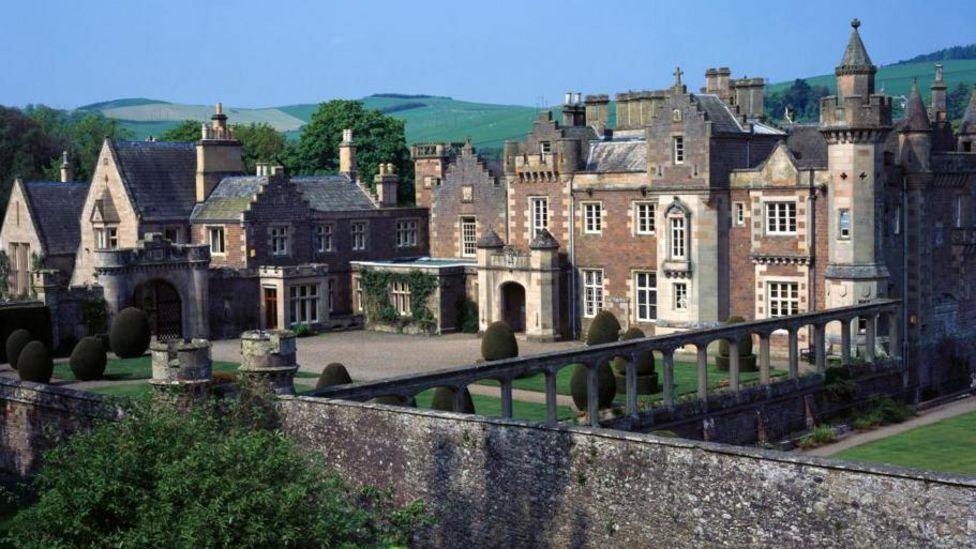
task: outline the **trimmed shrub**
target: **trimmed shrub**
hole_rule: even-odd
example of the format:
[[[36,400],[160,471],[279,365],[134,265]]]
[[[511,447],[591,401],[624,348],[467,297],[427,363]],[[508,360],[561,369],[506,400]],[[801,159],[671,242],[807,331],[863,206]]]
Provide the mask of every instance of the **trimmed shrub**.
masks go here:
[[[295,326],[292,329],[296,336],[300,338],[308,337],[314,334],[312,328],[307,324],[302,323]]]
[[[5,342],[11,333],[19,329],[25,329],[31,334],[33,339],[40,341],[48,348],[52,348],[52,339],[50,309],[46,306],[34,303],[28,304],[6,305],[0,306],[0,343]],[[0,363],[9,362],[4,345],[0,345]]]
[[[610,407],[616,394],[616,382],[608,362],[597,366],[598,390],[598,408],[603,409]],[[571,379],[571,392],[574,403],[578,410],[583,411],[587,410],[588,404],[587,382],[588,372],[587,368],[581,364],[576,364]]]
[[[85,337],[76,345],[70,356],[69,365],[77,380],[86,381],[101,379],[106,368],[107,358],[105,350],[100,339],[96,337]]]
[[[133,307],[121,310],[113,322],[110,334],[110,343],[112,351],[120,358],[134,358],[144,355],[149,346],[151,335],[151,331],[148,317],[144,311]]]
[[[475,410],[469,390],[465,387],[462,392],[462,404],[460,408],[455,407],[455,396],[457,392],[453,387],[437,387],[434,391],[431,406],[431,410],[437,410],[461,413],[475,414]]]
[[[513,331],[509,324],[503,321],[496,321],[489,325],[482,336],[481,349],[482,357],[487,361],[491,361],[517,357],[519,352],[518,348],[518,344]]]
[[[745,334],[737,339],[740,372],[753,371],[758,371],[756,357],[753,353],[753,344],[751,334]],[[728,371],[730,366],[730,347],[727,341],[723,339],[719,341],[718,355],[716,357],[716,369],[720,371]],[[736,324],[745,322],[744,318],[740,316],[732,316],[727,319],[726,324]]]
[[[659,390],[658,375],[655,371],[655,362],[653,351],[649,350],[639,353],[636,367],[637,381],[637,394],[653,394]],[[626,367],[629,359],[622,357],[615,357],[611,363],[615,380],[617,394],[626,394]],[[646,337],[644,332],[636,327],[631,327],[620,337],[621,341]]]
[[[352,379],[344,365],[340,363],[329,363],[322,371],[319,377],[316,385],[316,389],[352,383]]]
[[[47,348],[39,341],[31,341],[23,348],[18,359],[18,373],[22,381],[28,381],[40,383],[49,383],[53,372],[53,363],[51,355]]]
[[[5,346],[6,354],[10,365],[15,371],[18,367],[18,359],[23,349],[32,339],[30,332],[24,329],[17,329],[7,337]]]
[[[620,335],[621,327],[618,321],[610,311],[606,310],[601,310],[596,316],[591,323],[586,338],[586,345],[592,345],[603,344],[618,341]]]

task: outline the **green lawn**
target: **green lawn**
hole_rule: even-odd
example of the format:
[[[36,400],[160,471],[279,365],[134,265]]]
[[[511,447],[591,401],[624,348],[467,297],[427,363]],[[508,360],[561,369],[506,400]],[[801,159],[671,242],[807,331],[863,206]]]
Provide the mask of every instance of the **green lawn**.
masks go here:
[[[513,400],[513,415],[515,419],[535,421],[546,421],[546,408],[545,404]],[[501,401],[500,397],[495,397],[472,394],[472,400],[477,415],[498,417],[502,417]],[[434,390],[431,389],[418,394],[416,398],[418,407],[425,409],[430,408]],[[572,409],[566,406],[557,406],[557,418],[562,419],[568,419],[576,416]]]
[[[151,360],[149,355],[129,359],[109,358],[103,379],[107,381],[152,379]],[[67,362],[55,364],[53,377],[64,380],[72,380],[76,379]],[[213,372],[236,372],[239,367],[239,363],[218,361],[214,361],[212,365]],[[299,378],[318,378],[317,374],[309,372],[299,371],[295,376]]]
[[[891,437],[848,449],[832,455],[831,457],[856,461],[873,462],[929,470],[976,475],[976,411],[913,429]]]
[[[698,392],[697,364],[690,362],[674,361],[675,397]],[[513,381],[513,388],[539,392],[545,392],[545,379],[543,374],[537,374],[530,377]],[[571,379],[573,370],[572,366],[562,368],[558,373],[556,384],[557,393],[563,395],[571,395]],[[728,379],[728,372],[718,371],[713,364],[709,364],[708,369],[709,390],[714,391],[720,384]],[[757,382],[759,377],[759,372],[740,372],[740,383],[745,384]],[[663,390],[652,395],[639,397],[639,402],[646,404],[652,401],[660,400],[663,396]],[[663,361],[658,358],[656,369],[658,376],[659,384],[663,384]],[[478,383],[486,385],[498,386],[499,382],[492,380],[486,380]],[[774,377],[785,375],[785,372],[773,369],[770,374]],[[626,402],[626,395],[620,394],[616,400],[621,403]]]

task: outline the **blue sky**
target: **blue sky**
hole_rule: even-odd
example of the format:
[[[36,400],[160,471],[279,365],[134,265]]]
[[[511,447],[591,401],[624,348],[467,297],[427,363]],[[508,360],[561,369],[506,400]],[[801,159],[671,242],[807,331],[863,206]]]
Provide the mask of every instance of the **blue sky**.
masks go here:
[[[675,65],[681,66],[692,89],[701,85],[705,67],[729,65],[736,76],[763,76],[775,81],[830,72],[843,52],[852,16],[862,19],[861,31],[873,60],[881,65],[944,47],[976,42],[976,3],[970,0],[886,1],[658,1],[583,2],[575,0],[524,2],[495,1],[233,1],[213,0],[87,1],[3,0],[0,21],[0,103],[10,105],[37,103],[66,108],[121,97],[147,97],[205,105],[219,100],[237,107],[275,106],[386,92],[439,94],[467,100],[530,105],[559,103],[563,91],[570,89],[591,93],[663,87],[670,82]]]

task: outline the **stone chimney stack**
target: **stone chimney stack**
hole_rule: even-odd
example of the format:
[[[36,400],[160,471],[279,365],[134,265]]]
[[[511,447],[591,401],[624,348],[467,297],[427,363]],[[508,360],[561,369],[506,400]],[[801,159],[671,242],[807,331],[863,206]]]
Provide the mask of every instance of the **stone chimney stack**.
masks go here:
[[[196,202],[204,202],[215,186],[227,175],[244,173],[244,166],[241,143],[234,138],[233,131],[227,124],[227,115],[223,114],[222,103],[217,104],[209,126],[205,124],[201,126],[201,140],[196,143],[197,160],[196,183]]]
[[[567,91],[565,95],[565,101],[562,109],[563,115],[563,126],[586,126],[586,115],[584,106],[582,104],[580,92]]]
[[[764,114],[764,100],[765,80],[762,78],[743,78],[732,80],[730,84],[731,90],[734,95],[733,100],[733,104],[738,106],[740,113],[748,118],[762,118]]]
[[[587,95],[585,99],[585,118],[588,123],[596,128],[599,134],[608,127],[608,111],[609,97],[605,94],[599,94],[597,95]]]
[[[352,129],[343,129],[342,140],[339,146],[339,172],[350,177],[351,180],[356,181],[357,175],[356,147],[353,138],[353,133]]]
[[[380,207],[397,207],[397,197],[398,177],[395,172],[394,165],[391,163],[381,164],[379,166],[379,172],[374,178],[375,190]]]
[[[942,64],[936,64],[934,80],[930,88],[931,94],[931,119],[937,123],[943,123],[947,121],[947,97],[946,92],[947,86],[944,80],[944,72]]]
[[[60,178],[61,182],[69,182],[73,181],[75,176],[73,168],[69,160],[69,156],[67,151],[62,151],[62,162],[60,168]]]

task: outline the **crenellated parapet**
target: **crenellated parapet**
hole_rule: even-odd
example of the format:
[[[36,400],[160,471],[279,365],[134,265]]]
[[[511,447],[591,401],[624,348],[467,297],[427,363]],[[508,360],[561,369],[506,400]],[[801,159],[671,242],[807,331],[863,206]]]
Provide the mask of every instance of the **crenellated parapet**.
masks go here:
[[[125,248],[101,250],[94,250],[96,272],[102,273],[135,268],[156,268],[167,265],[206,268],[210,261],[210,251],[208,245],[175,244],[165,238],[159,233],[150,233],[133,248]]]
[[[842,97],[838,96],[830,96],[822,98],[820,104],[820,128],[829,143],[876,143],[882,141],[892,128],[891,97],[876,94],[867,97],[859,96]]]

